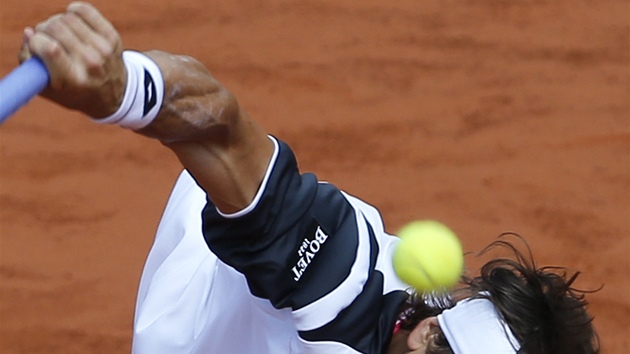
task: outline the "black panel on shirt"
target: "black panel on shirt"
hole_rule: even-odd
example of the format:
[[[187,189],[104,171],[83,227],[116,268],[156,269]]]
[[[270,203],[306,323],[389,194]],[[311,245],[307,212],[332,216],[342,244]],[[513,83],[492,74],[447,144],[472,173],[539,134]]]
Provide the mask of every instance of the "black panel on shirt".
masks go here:
[[[336,288],[348,275],[356,255],[358,241],[355,211],[338,189],[331,184],[319,184],[313,174],[300,175],[294,155],[285,143],[279,141],[279,153],[263,195],[255,208],[244,216],[234,219],[227,219],[220,215],[212,203],[208,202],[203,212],[203,227],[204,237],[210,249],[223,261],[245,275],[253,295],[269,299],[276,308],[290,307],[296,310],[316,300]],[[301,257],[305,257],[304,262],[310,261],[298,278]],[[327,236],[324,243],[317,243],[318,229]]]

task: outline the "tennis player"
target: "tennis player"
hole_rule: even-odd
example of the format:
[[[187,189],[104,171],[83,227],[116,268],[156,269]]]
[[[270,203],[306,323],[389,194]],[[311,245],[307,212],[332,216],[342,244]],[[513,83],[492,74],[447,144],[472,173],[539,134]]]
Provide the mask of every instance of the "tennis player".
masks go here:
[[[536,268],[533,263],[501,239],[492,246],[512,249],[515,260],[497,259],[485,265],[477,277],[463,280],[462,288],[450,295],[413,294],[394,274],[390,258],[398,238],[386,233],[377,209],[310,174],[301,174],[291,148],[257,124],[224,86],[217,82],[203,65],[193,58],[157,51],[144,52],[124,51],[119,33],[103,15],[89,3],[70,3],[67,10],[25,30],[20,60],[36,55],[44,60],[52,79],[43,96],[62,106],[85,113],[98,123],[118,125],[159,141],[175,153],[185,168],[174,186],[141,279],[135,316],[133,353],[145,353],[427,353],[488,354],[537,353],[598,353],[597,341],[583,294],[571,288],[576,277]]]

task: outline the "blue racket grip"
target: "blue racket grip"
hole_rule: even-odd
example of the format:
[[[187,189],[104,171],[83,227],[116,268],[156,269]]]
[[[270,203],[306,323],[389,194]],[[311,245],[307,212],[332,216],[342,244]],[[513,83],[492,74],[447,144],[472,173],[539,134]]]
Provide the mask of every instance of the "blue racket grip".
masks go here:
[[[42,91],[49,84],[49,74],[44,64],[39,58],[31,57],[11,72],[0,81],[0,125],[14,113]]]

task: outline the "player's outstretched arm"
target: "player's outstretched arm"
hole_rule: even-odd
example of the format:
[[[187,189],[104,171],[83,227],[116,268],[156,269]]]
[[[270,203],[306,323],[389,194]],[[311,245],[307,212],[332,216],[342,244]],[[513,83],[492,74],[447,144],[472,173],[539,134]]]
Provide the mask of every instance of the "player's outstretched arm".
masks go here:
[[[157,51],[145,52],[159,67],[164,79],[164,98],[160,111],[151,124],[136,132],[157,139],[174,151],[183,164],[191,173],[221,211],[228,213],[242,209],[251,202],[264,175],[273,147],[265,132],[241,109],[233,95],[210,75],[204,66],[193,58]],[[77,2],[69,5],[66,12],[54,16],[32,28],[26,28],[24,35],[24,43],[19,56],[22,61],[33,54],[44,60],[52,81],[43,96],[65,107],[79,111],[96,118],[106,117],[117,111],[123,100],[128,74],[122,58],[123,45],[118,33],[112,25],[96,8],[86,3]]]
[[[221,211],[229,213],[243,209],[252,201],[262,180],[273,151],[273,145],[261,127],[253,121],[229,91],[215,79],[201,63],[191,57],[175,55],[159,51],[153,51],[145,53],[158,64],[165,78],[165,98],[159,114],[151,124],[136,132],[159,140],[173,151],[208,194]]]

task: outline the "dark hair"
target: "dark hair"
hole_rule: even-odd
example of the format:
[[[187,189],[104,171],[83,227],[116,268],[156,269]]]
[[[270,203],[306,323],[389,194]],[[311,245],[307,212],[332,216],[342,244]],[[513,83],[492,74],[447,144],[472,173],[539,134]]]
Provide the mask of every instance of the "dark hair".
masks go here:
[[[469,297],[486,298],[492,302],[509,326],[521,345],[520,354],[592,354],[599,353],[599,340],[592,324],[592,318],[586,310],[588,303],[585,298],[585,294],[593,292],[575,289],[573,285],[580,272],[568,276],[565,267],[537,267],[526,242],[517,234],[505,233],[478,254],[483,255],[496,248],[508,249],[513,257],[492,259],[483,265],[477,277],[462,277],[462,287],[452,292],[453,296],[462,293]],[[403,313],[401,328],[411,330],[423,319],[437,314],[455,304],[448,296],[437,302],[432,296],[427,302],[427,295],[412,294]],[[438,329],[427,352],[429,354],[444,354],[452,352],[444,335]],[[513,236],[522,241],[527,250],[527,257],[508,241],[503,239],[508,236]]]

